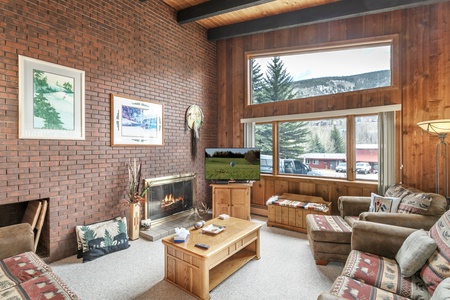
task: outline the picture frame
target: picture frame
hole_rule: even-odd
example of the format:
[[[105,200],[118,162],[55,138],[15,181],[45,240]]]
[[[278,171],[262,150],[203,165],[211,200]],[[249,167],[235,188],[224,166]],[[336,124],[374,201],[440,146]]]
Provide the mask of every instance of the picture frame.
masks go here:
[[[159,146],[163,145],[164,138],[163,133],[163,104],[156,103],[149,101],[143,101],[120,95],[111,94],[111,146]]]
[[[18,56],[19,71],[19,139],[46,139],[69,140],[85,140],[85,72],[80,70],[20,55]]]

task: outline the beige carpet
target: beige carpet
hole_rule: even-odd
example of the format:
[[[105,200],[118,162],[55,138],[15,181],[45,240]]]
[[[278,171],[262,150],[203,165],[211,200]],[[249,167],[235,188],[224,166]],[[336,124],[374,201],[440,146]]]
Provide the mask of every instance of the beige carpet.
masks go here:
[[[307,235],[278,228],[265,226],[266,218],[258,216],[252,216],[252,221],[261,223],[261,259],[250,262],[210,292],[211,299],[215,300],[226,299],[243,299],[247,300],[258,299],[316,299],[321,292],[329,290],[333,281],[341,273],[343,263],[331,263],[327,266],[315,266],[306,236]],[[58,275],[84,300],[92,300],[107,299],[111,300],[140,299],[162,299],[196,299],[180,289],[163,280],[164,272],[163,246],[160,240],[152,242],[141,239],[131,242],[131,248],[110,254],[93,261],[85,263],[73,256],[50,264],[53,270]]]

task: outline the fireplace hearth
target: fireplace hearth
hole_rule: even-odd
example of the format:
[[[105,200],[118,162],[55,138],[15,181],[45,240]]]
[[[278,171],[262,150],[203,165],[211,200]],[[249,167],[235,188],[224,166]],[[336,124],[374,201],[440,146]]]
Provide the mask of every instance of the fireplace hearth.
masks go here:
[[[153,221],[177,214],[189,210],[193,208],[195,202],[196,188],[196,174],[191,173],[187,174],[145,179],[146,186],[150,188],[147,193],[147,199],[145,207],[145,219],[149,218]]]

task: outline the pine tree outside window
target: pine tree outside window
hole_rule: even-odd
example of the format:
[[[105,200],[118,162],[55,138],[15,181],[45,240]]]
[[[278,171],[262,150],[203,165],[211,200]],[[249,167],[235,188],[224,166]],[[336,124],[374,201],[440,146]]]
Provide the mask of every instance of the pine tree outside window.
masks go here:
[[[292,51],[285,53],[281,52],[274,56],[250,56],[250,75],[251,79],[250,100],[251,105],[328,95],[387,87],[392,86],[391,69],[391,58],[392,44],[385,42],[381,42],[377,44],[350,46],[334,49],[325,48],[312,51]]]

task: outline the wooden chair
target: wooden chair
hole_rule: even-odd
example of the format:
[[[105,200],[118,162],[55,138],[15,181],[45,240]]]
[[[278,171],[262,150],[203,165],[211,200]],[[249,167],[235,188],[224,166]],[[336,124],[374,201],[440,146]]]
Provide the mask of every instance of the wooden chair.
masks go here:
[[[28,202],[26,210],[24,216],[22,220],[22,223],[29,223],[34,231],[42,208],[42,202],[40,201],[31,201],[29,202]]]
[[[47,200],[43,200],[42,202],[42,206],[36,226],[35,231],[34,251],[35,253],[37,248],[37,247],[40,237],[42,229],[45,219],[48,206],[48,202]]]
[[[48,204],[48,200],[44,200],[40,201],[30,201],[27,206],[24,216],[21,223],[29,223],[31,226],[34,233],[34,252],[36,252],[37,247],[40,237],[47,210]]]

